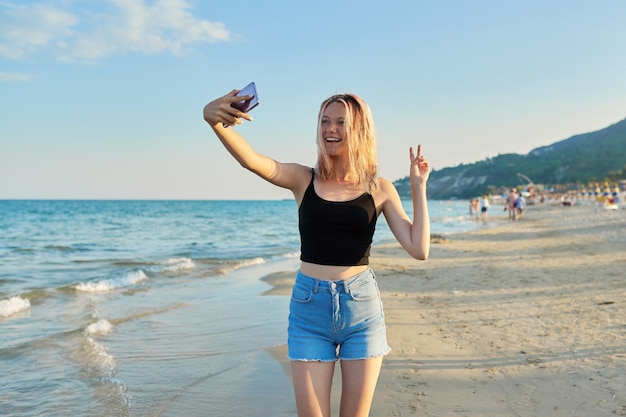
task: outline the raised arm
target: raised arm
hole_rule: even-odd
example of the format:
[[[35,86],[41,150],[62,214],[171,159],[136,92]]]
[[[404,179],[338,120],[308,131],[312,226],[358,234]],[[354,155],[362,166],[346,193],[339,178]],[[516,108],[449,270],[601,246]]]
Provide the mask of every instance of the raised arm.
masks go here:
[[[243,123],[242,118],[249,121],[253,120],[249,115],[231,106],[232,103],[251,98],[250,96],[236,96],[238,90],[234,90],[222,97],[215,99],[204,107],[203,114],[205,120],[211,127],[224,146],[235,159],[245,168],[253,172],[262,178],[278,186],[290,189],[296,193],[310,178],[310,170],[302,165],[281,163],[254,150],[244,138],[232,127],[225,127],[225,125],[234,126]]]
[[[384,193],[385,199],[383,206],[383,212],[391,230],[398,241],[407,252],[413,257],[420,260],[428,259],[430,247],[430,223],[426,192],[426,184],[431,170],[428,162],[421,152],[421,145],[418,146],[416,155],[414,149],[410,147],[410,180],[413,208],[413,218],[411,222],[402,206],[401,200],[393,184],[388,181],[381,181],[381,189]]]

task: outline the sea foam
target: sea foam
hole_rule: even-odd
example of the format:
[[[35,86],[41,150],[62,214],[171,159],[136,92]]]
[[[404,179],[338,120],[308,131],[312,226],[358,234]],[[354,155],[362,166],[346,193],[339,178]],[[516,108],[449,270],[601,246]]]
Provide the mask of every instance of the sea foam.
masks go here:
[[[103,336],[108,334],[113,330],[113,325],[109,321],[104,319],[101,319],[96,322],[91,324],[86,328],[85,332],[90,335],[98,335]]]
[[[171,258],[164,261],[158,263],[162,271],[167,272],[176,272],[186,270],[194,269],[196,266],[192,260],[188,258]]]
[[[224,275],[225,275],[239,269],[251,266],[264,264],[268,262],[263,257],[258,257],[252,259],[240,261],[232,265],[226,266],[219,268],[219,272]]]
[[[82,292],[96,293],[113,291],[113,290],[134,285],[141,281],[149,279],[148,277],[143,271],[139,270],[128,274],[126,276],[107,279],[94,282],[80,283],[75,286],[75,290]]]
[[[31,307],[30,301],[27,299],[23,299],[18,296],[15,296],[8,299],[0,300],[0,317],[7,317],[28,309]]]
[[[86,337],[83,348],[79,355],[79,359],[87,366],[100,372],[102,376],[109,377],[114,376],[117,366],[117,362],[113,355],[109,354],[105,346],[95,341],[89,337]]]

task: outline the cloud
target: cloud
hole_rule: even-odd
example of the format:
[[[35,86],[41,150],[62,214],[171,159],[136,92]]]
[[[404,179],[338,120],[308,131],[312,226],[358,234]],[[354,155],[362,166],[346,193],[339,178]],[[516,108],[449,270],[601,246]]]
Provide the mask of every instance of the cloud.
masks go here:
[[[30,75],[26,74],[12,73],[0,72],[0,82],[14,83],[17,82],[28,82],[30,81],[32,77]]]
[[[76,24],[76,18],[71,14],[44,4],[20,5],[3,2],[0,5],[2,9],[0,17],[0,54],[13,59],[19,59],[28,54],[34,53],[55,41],[72,35],[71,27]]]
[[[197,18],[190,12],[191,6],[184,0],[109,0],[105,3],[64,1],[54,5],[41,3],[31,4],[21,4],[14,2],[0,1],[0,55],[13,59],[20,59],[37,54],[47,53],[62,61],[92,61],[116,54],[129,53],[182,55],[198,44],[232,41],[232,35],[222,23]],[[68,8],[74,3],[82,7],[92,7],[92,9]]]

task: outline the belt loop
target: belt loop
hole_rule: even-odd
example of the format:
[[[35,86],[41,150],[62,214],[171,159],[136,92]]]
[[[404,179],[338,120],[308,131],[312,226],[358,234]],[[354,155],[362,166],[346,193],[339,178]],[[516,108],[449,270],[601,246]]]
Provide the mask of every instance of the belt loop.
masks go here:
[[[314,289],[314,293],[317,294],[319,293],[320,280],[316,279],[313,281],[315,282]]]
[[[344,279],[342,282],[343,282],[344,290],[344,291],[347,295],[349,292],[349,288],[348,281]]]

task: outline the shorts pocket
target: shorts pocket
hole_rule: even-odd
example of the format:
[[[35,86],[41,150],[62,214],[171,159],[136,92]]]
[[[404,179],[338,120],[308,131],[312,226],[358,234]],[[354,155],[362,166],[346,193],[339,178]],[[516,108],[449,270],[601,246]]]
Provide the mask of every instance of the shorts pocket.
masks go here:
[[[306,303],[310,302],[313,298],[313,289],[306,286],[295,284],[292,290],[291,301],[298,303]]]
[[[355,285],[351,285],[349,289],[349,293],[353,301],[371,301],[380,298],[380,293],[376,281],[372,278],[359,282]]]

